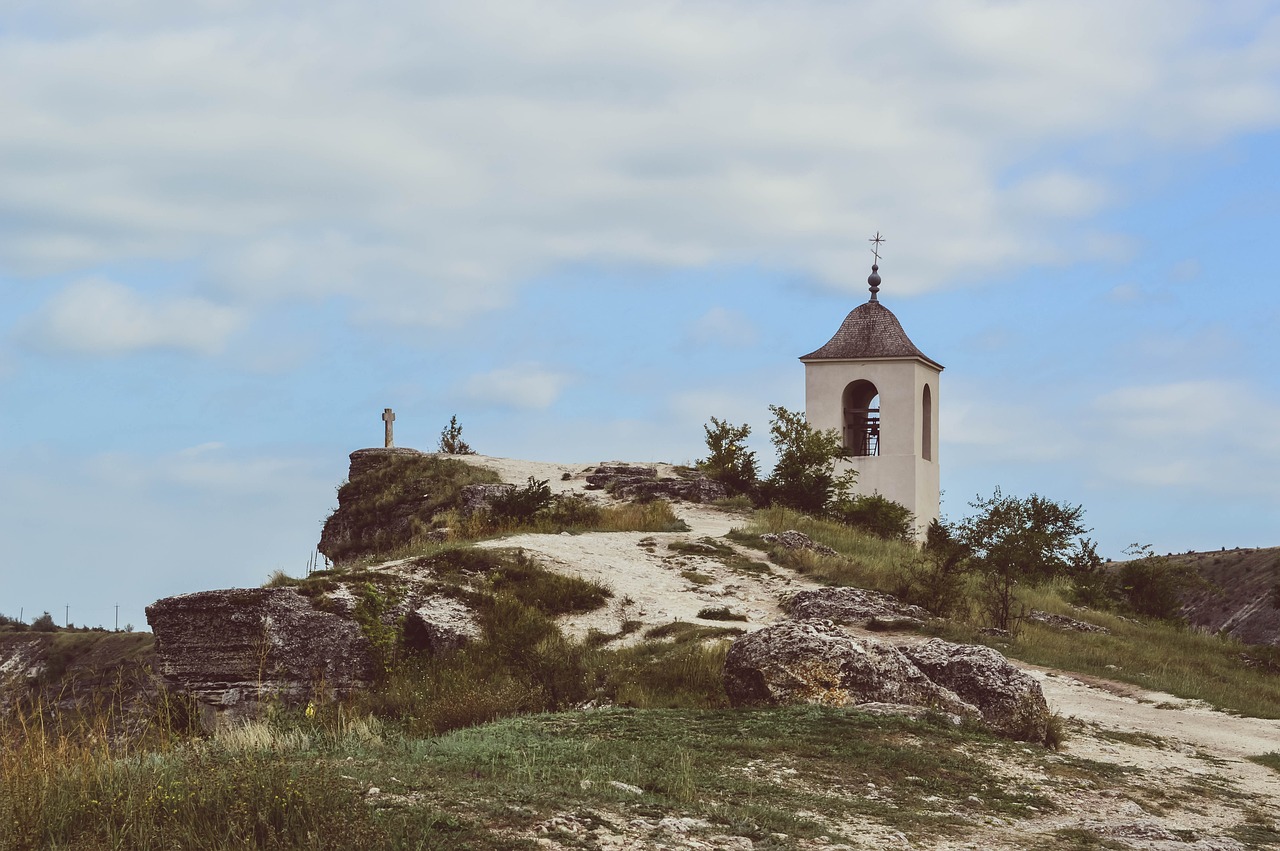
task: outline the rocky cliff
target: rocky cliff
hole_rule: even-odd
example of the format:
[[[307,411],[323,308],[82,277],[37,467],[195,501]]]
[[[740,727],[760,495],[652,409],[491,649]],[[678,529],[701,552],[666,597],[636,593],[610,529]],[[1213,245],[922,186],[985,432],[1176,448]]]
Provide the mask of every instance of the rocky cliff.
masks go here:
[[[335,697],[372,682],[375,665],[367,638],[352,619],[315,607],[312,599],[293,588],[264,588],[201,592],[162,599],[146,609],[148,622],[159,638],[159,672],[168,682],[191,694],[200,704],[205,726],[213,727],[221,716],[233,717],[253,711],[262,701],[277,701],[292,706],[313,697]]]
[[[432,531],[445,525],[447,512],[458,505],[462,489],[468,485],[498,482],[498,477],[491,471],[458,459],[405,448],[371,448],[351,452],[349,478],[338,489],[338,508],[324,523],[318,550],[333,562],[340,564],[391,552],[428,537]]]

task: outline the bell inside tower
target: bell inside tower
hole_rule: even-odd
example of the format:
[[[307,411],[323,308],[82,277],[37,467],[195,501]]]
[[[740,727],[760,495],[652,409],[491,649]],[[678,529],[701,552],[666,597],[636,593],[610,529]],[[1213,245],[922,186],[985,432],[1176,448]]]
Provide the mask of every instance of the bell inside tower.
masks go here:
[[[847,454],[853,456],[878,456],[880,445],[880,418],[879,393],[874,384],[863,378],[847,385],[843,393],[843,443]]]

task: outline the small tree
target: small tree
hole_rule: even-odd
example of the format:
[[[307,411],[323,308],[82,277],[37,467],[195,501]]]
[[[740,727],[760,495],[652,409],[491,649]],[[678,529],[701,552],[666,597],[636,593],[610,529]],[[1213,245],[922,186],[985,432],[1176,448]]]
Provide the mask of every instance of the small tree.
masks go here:
[[[1085,539],[1081,541],[1079,550],[1073,556],[1069,572],[1072,582],[1071,599],[1075,604],[1095,608],[1110,608],[1120,599],[1116,572],[1097,554],[1095,542]]]
[[[709,456],[705,459],[696,460],[695,464],[710,478],[724,485],[731,494],[754,494],[758,485],[758,464],[755,452],[747,449],[745,442],[751,431],[749,424],[735,426],[712,416],[710,425],[704,425]]]
[[[915,514],[905,506],[878,494],[870,494],[837,500],[832,508],[832,515],[845,524],[883,539],[907,541],[912,538],[915,522]]]
[[[916,559],[909,563],[899,577],[895,594],[910,603],[921,606],[937,617],[950,617],[966,599],[963,590],[964,578],[970,569],[968,547],[957,538],[955,530],[943,521],[933,519],[927,530],[925,543]]]
[[[844,456],[844,447],[836,429],[818,431],[809,427],[802,412],[792,412],[781,406],[770,405],[773,416],[770,428],[771,438],[778,456],[773,472],[762,488],[766,501],[815,515],[824,513],[832,501],[843,497],[855,481],[856,473],[852,471],[836,476],[835,462]]]
[[[452,415],[448,426],[442,430],[439,441],[438,452],[454,455],[471,455],[477,453],[462,439],[462,427],[458,424],[456,415]]]
[[[978,497],[969,504],[979,512],[964,521],[959,530],[959,538],[971,551],[971,564],[982,576],[982,599],[992,626],[1009,630],[1014,600],[1014,589],[1020,582],[1037,583],[1067,573],[1079,557],[1084,544],[1079,538],[1087,531],[1081,521],[1083,507],[1055,502],[1035,494],[1025,498],[1004,496],[998,487],[989,499]]]
[[[42,632],[53,632],[58,629],[50,613],[46,611],[40,616],[33,620],[31,627],[32,630]]]

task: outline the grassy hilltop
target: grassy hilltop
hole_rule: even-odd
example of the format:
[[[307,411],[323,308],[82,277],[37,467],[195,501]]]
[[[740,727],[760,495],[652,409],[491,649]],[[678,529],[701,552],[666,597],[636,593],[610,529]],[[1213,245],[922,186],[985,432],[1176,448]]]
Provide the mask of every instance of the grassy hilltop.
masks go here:
[[[727,646],[742,627],[729,606],[709,607],[692,620],[646,623],[612,586],[550,571],[522,553],[476,545],[507,535],[635,534],[630,549],[653,553],[692,590],[760,579],[852,585],[893,593],[947,611],[924,630],[954,641],[985,643],[1026,662],[1201,701],[1247,717],[1280,718],[1280,683],[1273,651],[1149,618],[1074,607],[1065,579],[1018,589],[1021,606],[1106,627],[1107,633],[1069,632],[1025,618],[1004,634],[985,633],[977,577],[959,577],[946,600],[931,598],[918,548],[784,509],[745,510],[736,502],[727,537],[685,533],[679,510],[664,501],[596,503],[528,481],[494,511],[466,515],[458,501],[463,484],[494,482],[493,474],[454,459],[408,458],[346,486],[348,512],[333,537],[342,555],[333,571],[270,580],[320,596],[339,578],[376,577],[380,560],[408,558],[478,602],[483,633],[461,651],[438,657],[415,656],[394,632],[376,635],[388,651],[385,674],[369,691],[346,700],[271,711],[258,721],[206,733],[193,728],[189,707],[150,677],[151,635],[0,631],[0,662],[24,654],[37,676],[8,679],[9,709],[0,719],[0,848],[278,849],[361,848],[485,849],[630,847],[791,849],[829,846],[927,848],[951,839],[994,848],[1128,848],[1126,835],[1084,818],[1126,804],[1196,835],[1233,838],[1247,847],[1280,847],[1270,800],[1231,773],[1280,769],[1280,756],[1257,752],[1258,766],[1187,749],[1161,730],[1125,732],[1066,718],[1063,750],[1001,740],[982,730],[927,717],[920,720],[817,707],[729,709],[720,672]],[[832,548],[834,556],[771,546],[760,536],[793,528]],[[603,614],[612,627],[570,634],[572,619]],[[1173,766],[1152,774],[1153,760]]]

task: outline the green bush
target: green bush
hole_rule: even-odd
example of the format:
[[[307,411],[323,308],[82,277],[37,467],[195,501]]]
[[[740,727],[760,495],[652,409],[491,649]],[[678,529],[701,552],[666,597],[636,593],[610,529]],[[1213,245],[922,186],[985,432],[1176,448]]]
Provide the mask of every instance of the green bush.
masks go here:
[[[31,629],[38,632],[55,632],[58,628],[53,619],[50,613],[47,611],[32,621]]]
[[[847,525],[887,540],[910,541],[914,536],[915,514],[904,505],[888,499],[878,494],[856,496],[835,501],[831,509],[831,515]]]
[[[909,603],[920,606],[939,618],[965,614],[968,603],[965,592],[969,566],[968,560],[969,548],[958,540],[951,526],[935,518],[928,527],[925,543],[917,557],[904,565],[897,583],[892,590],[895,595]]]
[[[555,496],[543,512],[543,519],[554,528],[565,529],[584,529],[592,527],[600,523],[603,514],[601,506],[592,500],[580,494],[565,493]]]
[[[745,442],[751,431],[750,425],[734,426],[713,416],[710,425],[704,425],[709,456],[695,462],[696,466],[710,478],[724,485],[731,495],[750,495],[756,492],[758,484],[758,466],[755,452],[746,448]]]
[[[490,504],[490,517],[499,522],[508,520],[520,523],[527,523],[552,502],[549,480],[538,480],[530,476],[525,487],[512,489],[493,498]]]

